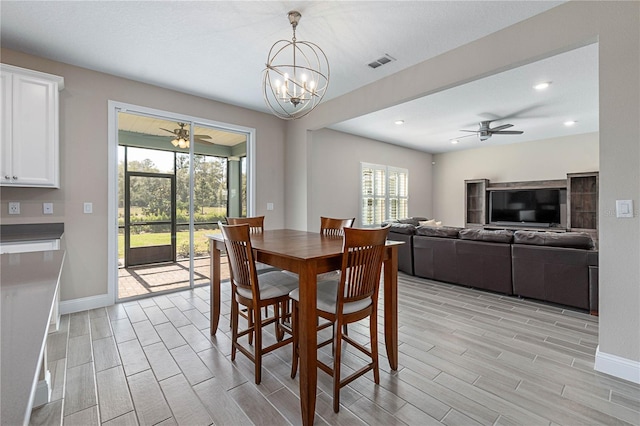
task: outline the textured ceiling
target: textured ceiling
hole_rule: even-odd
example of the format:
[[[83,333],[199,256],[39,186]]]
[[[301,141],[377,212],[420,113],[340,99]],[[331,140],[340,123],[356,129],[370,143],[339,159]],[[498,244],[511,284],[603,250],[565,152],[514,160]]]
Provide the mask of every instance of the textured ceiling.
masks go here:
[[[3,0],[1,5],[0,38],[3,47],[260,111],[266,111],[260,87],[262,71],[270,46],[279,39],[291,39],[291,30],[286,15],[290,9],[300,10],[302,17],[297,33],[298,39],[315,42],[327,53],[331,67],[331,83],[325,99],[335,98],[401,70],[514,24],[558,5],[563,1],[327,1],[323,2],[307,1],[176,1],[146,2],[94,1],[90,2],[62,1],[40,2]],[[575,113],[568,109],[571,105],[592,105],[593,99],[578,98],[571,104],[554,103],[571,93],[583,94],[589,90],[597,97],[597,77],[595,87],[570,87],[570,78],[560,84],[561,78],[549,68],[547,73],[554,84],[546,100],[517,86],[525,83],[516,70],[496,77],[485,83],[472,83],[402,106],[333,126],[338,129],[431,152],[443,152],[442,140],[462,128],[468,128],[487,114],[503,117],[525,109],[532,115],[556,115],[558,120]],[[393,133],[381,127],[373,133],[369,129],[374,118],[377,123],[392,121],[396,115],[402,115],[407,124]],[[541,130],[537,138],[533,121],[519,121],[514,117],[508,121],[536,140],[554,133]],[[374,70],[366,64],[388,53],[397,60]],[[595,130],[582,117],[576,118],[583,125],[575,133]],[[437,105],[438,127],[434,126],[434,101]],[[505,144],[511,137],[501,137]],[[488,142],[493,143],[499,138],[495,136]]]

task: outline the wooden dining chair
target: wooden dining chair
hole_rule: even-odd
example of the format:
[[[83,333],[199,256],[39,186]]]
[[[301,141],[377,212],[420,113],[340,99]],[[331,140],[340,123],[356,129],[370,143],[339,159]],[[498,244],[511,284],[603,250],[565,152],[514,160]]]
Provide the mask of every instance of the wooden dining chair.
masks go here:
[[[339,412],[340,400],[340,389],[372,369],[375,383],[379,384],[377,323],[377,305],[381,271],[386,239],[390,226],[384,228],[367,229],[344,228],[344,237],[341,276],[339,281],[329,281],[317,285],[317,315],[333,323],[333,338],[318,344],[318,348],[333,342],[333,365],[331,366],[317,359],[318,368],[333,376],[333,407],[335,412]],[[340,377],[341,363],[341,350],[343,341],[353,346],[371,358],[371,362],[344,379]],[[298,311],[299,289],[295,289],[289,294],[293,302],[292,317],[293,339],[293,355],[291,377],[295,377],[297,371],[299,355],[298,349],[299,337]],[[344,333],[343,325],[359,321],[369,316],[370,350]]]
[[[354,222],[355,222],[355,218],[339,219],[335,218],[321,217],[321,227],[320,234],[327,236],[343,236],[344,234],[343,229],[346,227],[352,227]]]
[[[339,218],[330,218],[321,216],[321,224],[320,231],[321,235],[329,237],[343,237],[344,234],[343,229],[346,227],[352,227],[355,220],[355,218],[338,219]],[[330,272],[318,274],[317,279],[318,282],[329,280],[339,280],[339,271],[332,271]]]
[[[250,233],[262,233],[264,230],[264,220],[265,216],[257,216],[253,217],[227,217],[226,220],[228,225],[235,225],[248,224],[250,228]]]
[[[264,220],[265,216],[243,217],[226,217],[227,225],[238,225],[245,224],[249,225],[250,234],[259,233],[264,232]],[[259,262],[256,262],[257,271],[270,270],[274,268]],[[251,312],[249,308],[240,311],[240,315],[247,319],[248,321],[252,321],[250,317]],[[265,307],[264,313],[266,318],[268,315],[268,307]],[[231,325],[231,319],[230,321],[230,327]]]
[[[284,333],[290,331],[289,327],[283,326],[288,312],[284,307],[289,301],[289,293],[298,287],[298,279],[278,271],[272,271],[258,275],[255,267],[250,236],[250,228],[249,224],[239,225],[225,225],[219,224],[224,240],[230,267],[230,279],[232,287],[231,309],[232,337],[231,360],[235,360],[237,349],[255,363],[255,383],[260,385],[262,360],[263,355],[292,342],[292,337],[284,339]],[[263,347],[262,328],[272,323],[275,324],[276,343]],[[239,331],[239,319],[240,305],[247,308],[249,315],[247,328]],[[261,308],[273,306],[273,316],[262,317]],[[240,338],[248,335],[249,345],[253,344],[253,350],[241,343]]]

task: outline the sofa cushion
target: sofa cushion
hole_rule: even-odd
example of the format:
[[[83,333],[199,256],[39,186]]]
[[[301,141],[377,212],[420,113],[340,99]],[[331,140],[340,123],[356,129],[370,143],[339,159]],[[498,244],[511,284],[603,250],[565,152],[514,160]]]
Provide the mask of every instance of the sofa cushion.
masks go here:
[[[514,244],[521,244],[547,246],[591,250],[594,246],[590,234],[579,232],[570,232],[562,233],[548,232],[526,231],[519,230],[514,233]]]
[[[399,219],[398,222],[402,224],[410,224],[414,226],[419,226],[419,221],[418,219],[410,218],[402,218],[404,219]]]
[[[416,235],[445,238],[458,238],[458,233],[462,228],[444,226],[436,227],[423,226],[419,226],[416,230]]]
[[[390,226],[389,231],[390,233],[405,234],[413,235],[416,231],[416,226],[413,225],[408,223],[391,223]]]
[[[470,240],[489,242],[506,243],[511,243],[513,238],[513,232],[508,230],[491,230],[479,229],[468,228],[462,229],[459,233],[459,239]]]
[[[430,219],[432,220],[420,221],[419,220],[419,225],[421,226],[425,226],[438,227],[442,226],[442,222],[441,221],[437,221],[434,219]]]

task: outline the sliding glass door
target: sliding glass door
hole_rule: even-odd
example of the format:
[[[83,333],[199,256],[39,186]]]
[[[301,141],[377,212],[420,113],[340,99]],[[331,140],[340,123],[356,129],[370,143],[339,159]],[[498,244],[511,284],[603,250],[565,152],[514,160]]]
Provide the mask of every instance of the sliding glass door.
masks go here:
[[[117,113],[118,133],[118,282],[115,299],[121,300],[209,284],[209,256],[207,235],[219,232],[218,223],[228,216],[240,216],[248,210],[247,183],[248,133],[187,120],[182,117],[174,118],[127,110]]]

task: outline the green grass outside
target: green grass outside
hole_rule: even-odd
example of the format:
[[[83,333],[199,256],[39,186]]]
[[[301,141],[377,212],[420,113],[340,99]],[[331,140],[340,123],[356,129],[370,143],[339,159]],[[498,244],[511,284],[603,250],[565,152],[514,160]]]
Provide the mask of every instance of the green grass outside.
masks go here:
[[[226,216],[226,207],[204,207],[204,214],[202,208],[197,209],[196,214],[203,214],[207,215],[209,214],[213,214],[221,216]],[[138,217],[144,216],[142,207],[137,207],[131,206],[130,211],[132,216],[140,216]],[[124,220],[124,207],[118,207],[118,217]],[[182,211],[185,213],[186,215],[186,211]]]
[[[135,234],[131,235],[131,247],[141,247],[159,245],[166,245],[170,244],[170,233],[151,233]],[[194,255],[199,256],[208,254],[208,239],[206,235],[219,233],[221,231],[217,230],[198,230],[194,232]],[[188,257],[189,237],[189,231],[176,232],[176,242],[177,252],[179,257]],[[118,234],[118,258],[124,258],[124,233]]]

